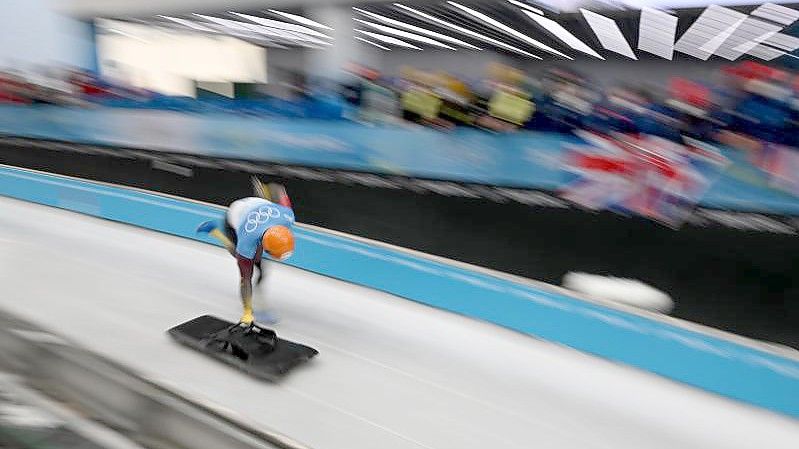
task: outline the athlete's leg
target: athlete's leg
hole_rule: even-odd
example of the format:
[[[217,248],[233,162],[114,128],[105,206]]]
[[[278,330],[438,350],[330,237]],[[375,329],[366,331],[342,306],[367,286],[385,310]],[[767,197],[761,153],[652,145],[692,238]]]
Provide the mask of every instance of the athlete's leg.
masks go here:
[[[257,197],[269,200],[271,201],[271,197],[266,187],[257,177],[253,176],[251,179],[251,183],[253,188],[254,196]]]
[[[252,302],[252,280],[254,261],[237,255],[237,260],[240,273],[240,293],[243,309],[243,313],[240,321],[241,323],[250,324],[254,321]]]
[[[285,187],[281,184],[273,183],[263,184],[258,178],[253,176],[251,179],[254,195],[258,197],[263,198],[272,202],[291,208],[292,206]]]
[[[286,207],[292,208],[292,205],[286,190],[285,186],[275,183],[270,183],[266,186],[271,196],[271,200],[275,203],[280,204]]]

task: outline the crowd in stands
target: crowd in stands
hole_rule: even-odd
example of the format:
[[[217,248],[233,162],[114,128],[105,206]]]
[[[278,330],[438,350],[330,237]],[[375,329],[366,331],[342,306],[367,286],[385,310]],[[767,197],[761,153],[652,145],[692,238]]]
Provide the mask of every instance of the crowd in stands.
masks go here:
[[[484,80],[465,82],[454,75],[406,68],[399,76],[389,77],[362,66],[350,66],[351,82],[323,89],[298,86],[290,97],[251,95],[246,98],[230,98],[215,96],[200,98],[167,96],[108,81],[96,75],[77,70],[44,70],[38,75],[0,72],[0,104],[51,104],[88,107],[100,106],[165,109],[194,112],[227,111],[269,117],[332,119],[352,119],[365,122],[401,125],[412,123],[448,130],[458,127],[473,127],[495,132],[508,132],[520,129],[568,133],[578,128],[603,132],[644,133],[675,140],[686,136],[744,147],[763,140],[798,147],[797,121],[799,113],[799,76],[749,61],[729,66],[710,82],[673,79],[668,86],[612,86],[600,89],[589,77],[562,70],[554,70],[535,80],[518,70],[498,65],[490,67]]]
[[[302,92],[287,98],[269,95],[251,95],[246,98],[230,98],[220,95],[208,94],[196,97],[166,95],[134,87],[121,82],[113,82],[90,72],[72,69],[53,69],[45,68],[38,72],[17,73],[0,71],[0,104],[43,104],[88,107],[109,107],[166,110],[197,113],[212,112],[229,112],[268,117],[333,119],[344,119],[347,115],[344,110],[346,104],[340,97],[321,93],[312,95]]]
[[[52,71],[47,71],[37,76],[6,71],[0,73],[0,104],[47,104],[70,105],[81,105],[85,104],[67,80],[60,73],[54,77]]]
[[[589,78],[573,72],[554,70],[539,79],[533,79],[515,69],[499,66],[493,68],[486,79],[468,85],[449,74],[406,69],[398,78],[384,78],[374,71],[358,67],[354,68],[360,79],[345,91],[349,101],[360,107],[362,120],[395,122],[395,117],[442,129],[465,126],[497,131],[528,130],[569,133],[577,129],[601,132],[642,133],[679,141],[683,136],[739,146],[755,145],[760,140],[798,147],[797,121],[799,117],[799,76],[750,61],[746,61],[729,67],[714,75],[714,79],[697,81],[675,78],[666,86],[612,86],[601,88]]]

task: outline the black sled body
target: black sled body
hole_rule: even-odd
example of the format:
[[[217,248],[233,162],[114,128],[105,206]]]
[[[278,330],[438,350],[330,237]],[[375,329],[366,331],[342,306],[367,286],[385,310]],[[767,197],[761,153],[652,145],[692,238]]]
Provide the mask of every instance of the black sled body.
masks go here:
[[[277,381],[294,367],[307,361],[319,353],[316,349],[297,343],[278,338],[274,331],[257,325],[245,326],[229,322],[209,315],[205,315],[171,328],[168,332],[176,341],[235,367],[255,377],[270,381]]]

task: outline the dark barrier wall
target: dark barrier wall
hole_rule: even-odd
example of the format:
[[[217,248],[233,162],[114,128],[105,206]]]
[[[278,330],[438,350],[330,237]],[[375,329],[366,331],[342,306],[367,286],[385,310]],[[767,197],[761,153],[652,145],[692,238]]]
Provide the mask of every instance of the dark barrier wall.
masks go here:
[[[775,232],[736,229],[707,223],[703,226],[689,225],[675,231],[645,220],[606,213],[592,214],[553,203],[546,206],[535,206],[484,195],[453,194],[459,187],[447,183],[436,186],[395,180],[384,182],[377,177],[366,183],[351,181],[351,175],[321,171],[294,176],[302,169],[199,159],[188,160],[150,153],[17,140],[0,144],[0,163],[133,186],[223,204],[250,194],[249,170],[257,169],[266,172],[260,176],[285,183],[293,199],[298,220],[552,283],[559,283],[567,271],[583,271],[640,279],[668,292],[678,303],[673,315],[756,338],[799,347],[799,239],[790,228],[777,226]]]

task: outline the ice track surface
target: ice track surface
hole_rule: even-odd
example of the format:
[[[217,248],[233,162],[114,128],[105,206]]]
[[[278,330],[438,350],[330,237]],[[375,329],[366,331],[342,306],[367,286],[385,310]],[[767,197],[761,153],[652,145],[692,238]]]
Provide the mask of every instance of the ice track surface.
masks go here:
[[[174,343],[164,332],[169,327],[207,312],[233,321],[239,317],[236,264],[223,249],[138,228],[0,197],[0,307],[59,333],[182,392],[232,411],[249,422],[265,425],[317,449],[455,448],[459,449],[600,448],[796,448],[799,441],[799,421],[731,401],[645,373],[497,327],[294,268],[271,264],[268,278],[257,294],[265,297],[283,318],[277,329],[281,336],[317,347],[321,354],[278,384],[263,383]]]

